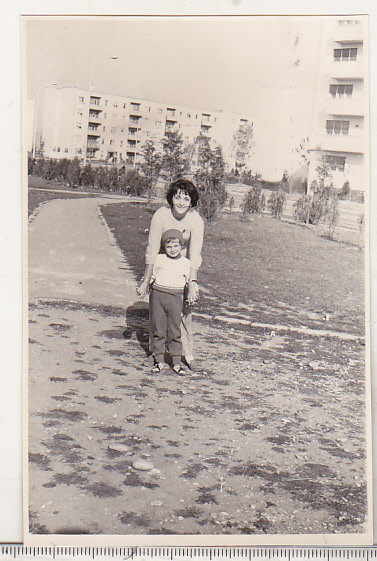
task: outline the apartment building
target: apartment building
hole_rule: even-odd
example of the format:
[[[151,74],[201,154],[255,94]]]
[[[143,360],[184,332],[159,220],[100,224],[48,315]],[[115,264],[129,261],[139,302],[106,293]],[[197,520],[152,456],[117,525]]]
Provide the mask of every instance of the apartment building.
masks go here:
[[[365,192],[368,184],[367,166],[365,161],[368,148],[368,119],[367,70],[367,59],[365,47],[366,20],[362,17],[330,18],[322,24],[322,42],[317,74],[314,110],[310,144],[311,153],[308,180],[308,186],[316,177],[316,167],[323,156],[330,165],[333,185],[337,188],[342,188],[347,181],[352,191]]]
[[[213,142],[222,146],[225,161],[230,168],[235,165],[232,143],[234,132],[241,126],[249,122],[246,117],[221,111],[214,111],[153,101],[69,88],[48,87],[44,90],[41,105],[41,119],[39,137],[45,158],[78,158],[86,162],[135,163],[141,160],[141,148],[147,140],[153,140],[157,149],[162,150],[161,140],[167,131],[179,130],[185,143],[192,143],[199,134],[204,134]]]

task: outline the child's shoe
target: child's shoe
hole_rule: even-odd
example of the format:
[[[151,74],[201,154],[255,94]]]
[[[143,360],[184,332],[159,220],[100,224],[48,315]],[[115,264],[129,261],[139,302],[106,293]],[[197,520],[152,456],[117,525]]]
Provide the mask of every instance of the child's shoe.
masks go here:
[[[156,362],[151,371],[154,373],[158,373],[165,369],[166,365],[164,363],[160,362]]]

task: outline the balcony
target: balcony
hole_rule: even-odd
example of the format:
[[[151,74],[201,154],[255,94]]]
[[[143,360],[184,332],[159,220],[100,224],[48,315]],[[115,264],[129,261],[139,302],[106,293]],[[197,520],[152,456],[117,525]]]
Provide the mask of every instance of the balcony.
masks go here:
[[[89,117],[88,118],[89,122],[96,124],[100,124],[101,122],[100,116],[99,113],[89,113]]]
[[[103,108],[102,104],[98,104],[91,102],[90,101],[89,106],[90,110],[94,110],[99,112],[103,110]]]
[[[330,65],[329,70],[329,74],[332,78],[337,79],[345,79],[362,80],[364,77],[364,71],[362,58],[361,60],[351,61],[333,61]]]
[[[356,153],[364,153],[365,147],[365,140],[364,135],[340,135],[331,134],[327,135],[324,135],[318,138],[315,143],[316,144],[315,149],[317,149],[335,152]]]
[[[361,117],[364,116],[365,112],[364,104],[362,100],[344,96],[345,97],[332,98],[328,103],[326,107],[326,112],[331,115],[340,115],[357,116]]]
[[[89,136],[87,142],[87,147],[93,148],[97,148],[97,150],[100,146],[100,145],[98,141],[99,140],[91,139]]]
[[[363,27],[360,22],[359,24],[351,24],[335,25],[333,29],[333,35],[334,41],[340,44],[359,44],[363,43]]]
[[[99,128],[92,128],[88,127],[88,136],[95,137],[97,137],[101,136],[101,129]]]

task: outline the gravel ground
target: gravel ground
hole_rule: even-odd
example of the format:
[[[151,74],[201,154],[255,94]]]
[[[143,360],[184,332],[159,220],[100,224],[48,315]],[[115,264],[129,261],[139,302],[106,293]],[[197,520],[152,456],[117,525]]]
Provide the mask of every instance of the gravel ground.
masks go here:
[[[231,324],[226,324],[227,308],[223,309],[224,318],[196,317],[198,371],[179,378],[168,368],[158,375],[150,373],[150,360],[145,353],[148,320],[145,304],[137,303],[125,309],[41,300],[29,307],[29,453],[30,533],[37,534],[324,534],[364,532],[366,523],[365,390],[364,339],[326,335],[326,322],[318,334],[266,328],[239,323],[233,306]],[[244,308],[239,309],[243,319],[248,315]]]

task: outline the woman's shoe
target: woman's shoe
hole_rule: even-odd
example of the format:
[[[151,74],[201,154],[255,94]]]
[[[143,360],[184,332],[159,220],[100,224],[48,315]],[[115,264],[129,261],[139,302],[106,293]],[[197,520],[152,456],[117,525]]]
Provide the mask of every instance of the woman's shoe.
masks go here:
[[[192,357],[191,359],[184,357],[182,357],[182,362],[191,370],[189,371],[195,372],[197,369],[197,367],[194,359]]]

